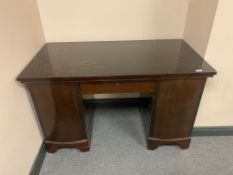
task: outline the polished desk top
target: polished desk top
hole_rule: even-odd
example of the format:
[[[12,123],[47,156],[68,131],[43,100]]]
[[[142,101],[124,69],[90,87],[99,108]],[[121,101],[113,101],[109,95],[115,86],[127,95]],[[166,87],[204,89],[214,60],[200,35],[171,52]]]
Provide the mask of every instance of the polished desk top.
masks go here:
[[[116,41],[94,42],[53,43],[49,43],[44,46],[22,72],[17,79],[22,82],[41,81],[101,81],[124,80],[152,80],[168,78],[191,77],[205,77],[212,76],[217,73],[211,66],[188,45],[185,41],[176,39],[178,40],[152,40],[130,41]]]

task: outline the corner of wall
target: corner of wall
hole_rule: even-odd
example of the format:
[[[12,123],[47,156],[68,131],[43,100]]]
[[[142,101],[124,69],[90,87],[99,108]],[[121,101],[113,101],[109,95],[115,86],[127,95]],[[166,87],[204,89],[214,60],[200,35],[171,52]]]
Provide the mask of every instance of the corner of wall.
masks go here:
[[[183,38],[188,44],[192,46],[194,50],[202,56],[204,57],[207,47],[211,30],[212,30],[214,18],[216,13],[216,9],[218,5],[218,0],[204,0],[206,1],[200,0],[190,0],[189,4],[189,8],[187,14],[185,27],[184,31]]]

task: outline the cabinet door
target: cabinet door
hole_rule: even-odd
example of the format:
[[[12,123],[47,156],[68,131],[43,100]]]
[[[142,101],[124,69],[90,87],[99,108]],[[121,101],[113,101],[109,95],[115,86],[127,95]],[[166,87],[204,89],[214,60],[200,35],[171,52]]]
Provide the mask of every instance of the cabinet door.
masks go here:
[[[171,144],[182,141],[189,140],[192,130],[200,101],[202,95],[206,80],[205,78],[201,79],[194,79],[185,79],[169,80],[159,81],[157,89],[153,96],[153,103],[151,123],[149,136],[149,140],[157,142],[160,144],[166,143]]]
[[[66,83],[61,82],[57,83],[38,83],[28,84],[28,88],[31,94],[33,102],[35,106],[43,133],[45,138],[45,143],[48,151],[53,152],[57,149],[63,147],[76,147],[81,149],[85,147],[89,147],[85,125],[84,120],[82,109],[82,100],[78,83]]]

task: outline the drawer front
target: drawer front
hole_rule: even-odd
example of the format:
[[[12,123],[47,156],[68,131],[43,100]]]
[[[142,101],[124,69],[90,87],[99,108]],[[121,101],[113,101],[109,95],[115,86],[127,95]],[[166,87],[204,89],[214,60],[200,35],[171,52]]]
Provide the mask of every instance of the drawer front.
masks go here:
[[[133,93],[137,92],[144,93],[150,93],[155,91],[155,89],[156,83],[154,82],[98,82],[96,83],[81,83],[80,85],[81,93],[84,94],[96,94],[115,93]]]

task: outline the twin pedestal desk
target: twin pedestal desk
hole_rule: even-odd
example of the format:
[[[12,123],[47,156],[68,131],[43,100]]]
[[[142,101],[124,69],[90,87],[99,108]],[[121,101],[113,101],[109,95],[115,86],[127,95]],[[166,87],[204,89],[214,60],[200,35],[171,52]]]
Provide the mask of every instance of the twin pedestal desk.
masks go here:
[[[168,144],[177,144],[183,149],[188,148],[191,140],[191,134],[198,108],[205,85],[207,77],[212,77],[217,72],[206,62],[183,40],[143,40],[141,41],[117,41],[95,42],[53,43],[46,44],[26,67],[18,77],[17,80],[23,83],[30,93],[43,131],[46,147],[48,152],[54,152],[60,148],[78,148],[84,152],[90,149],[92,121],[92,116],[90,112],[86,112],[86,108],[83,102],[83,95],[88,94],[123,93],[137,93],[151,97],[152,100],[150,114],[144,117],[145,121],[145,129],[148,149],[156,149],[159,145]]]

